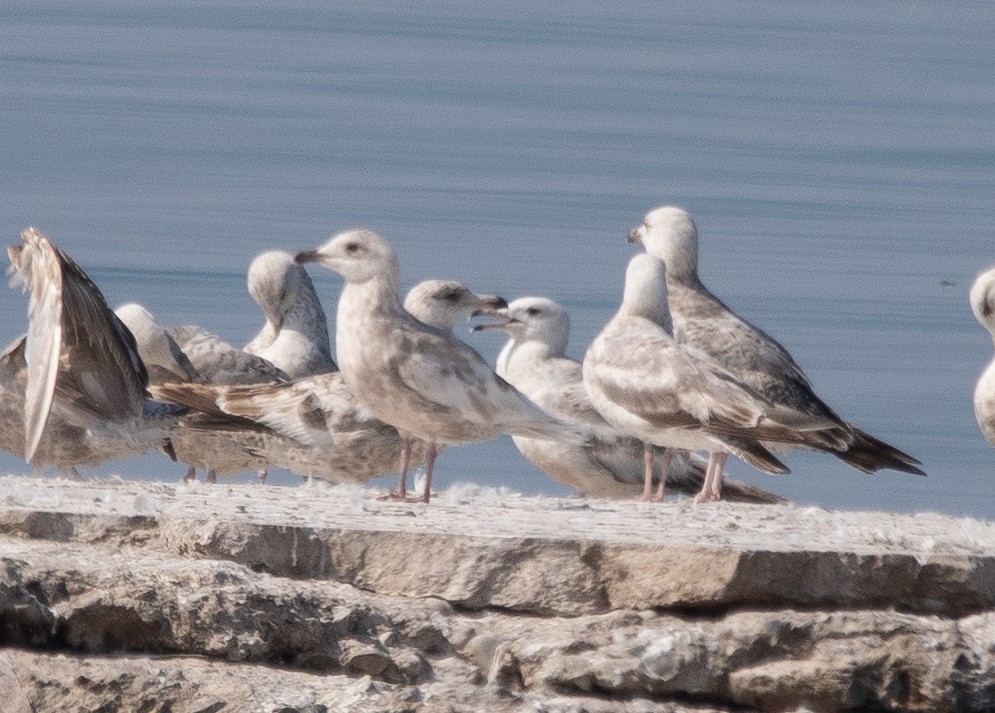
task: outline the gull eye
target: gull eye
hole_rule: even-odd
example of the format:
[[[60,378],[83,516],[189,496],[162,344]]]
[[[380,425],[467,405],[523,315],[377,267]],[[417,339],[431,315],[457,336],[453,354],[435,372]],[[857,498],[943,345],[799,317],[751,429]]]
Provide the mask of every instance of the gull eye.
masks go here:
[[[360,249],[360,245],[355,242],[351,242],[346,244],[344,248],[347,254],[356,254]]]
[[[526,309],[526,314],[530,316],[536,316],[541,313],[541,309],[537,307],[531,307]]]
[[[458,301],[460,296],[457,291],[450,290],[443,293],[443,299],[449,302],[454,303]]]

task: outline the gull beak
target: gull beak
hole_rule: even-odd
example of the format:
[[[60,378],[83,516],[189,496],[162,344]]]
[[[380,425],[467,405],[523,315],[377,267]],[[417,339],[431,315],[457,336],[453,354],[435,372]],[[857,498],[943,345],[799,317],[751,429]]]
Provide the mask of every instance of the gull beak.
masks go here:
[[[629,231],[627,238],[628,243],[642,243],[642,225]]]
[[[482,311],[477,313],[500,318],[496,321],[476,324],[471,328],[471,332],[475,333],[480,331],[503,330],[510,324],[517,323],[517,320],[509,316],[507,310],[507,304],[502,298],[495,298],[503,304],[499,307],[491,311]]]
[[[471,318],[483,315],[495,315],[500,314],[500,310],[505,310],[508,306],[507,300],[499,296],[485,295],[477,295],[479,302],[479,307],[471,314]]]
[[[301,264],[304,263],[320,262],[321,256],[317,250],[307,250],[297,253],[294,259],[295,263]]]

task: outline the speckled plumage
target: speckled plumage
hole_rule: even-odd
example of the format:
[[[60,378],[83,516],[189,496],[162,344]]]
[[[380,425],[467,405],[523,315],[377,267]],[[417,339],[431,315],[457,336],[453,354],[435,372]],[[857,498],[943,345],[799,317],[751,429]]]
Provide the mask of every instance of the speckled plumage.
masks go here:
[[[798,427],[817,432],[826,450],[853,466],[868,473],[887,468],[920,475],[926,474],[917,467],[919,461],[843,420],[814,393],[808,378],[786,350],[766,333],[736,315],[702,284],[698,276],[698,232],[692,217],[685,210],[672,206],[664,206],[648,213],[642,224],[629,232],[629,242],[641,242],[648,253],[663,260],[667,267],[668,299],[675,339],[683,345],[698,349],[720,364],[758,394],[790,416]]]
[[[326,316],[310,277],[302,266],[296,263],[292,254],[280,251],[267,251],[256,257],[248,270],[247,289],[266,317],[266,323],[257,335],[244,347],[244,351],[264,358],[279,368],[292,379],[337,371],[337,366],[332,357]]]
[[[319,263],[340,273],[346,281],[339,302],[336,323],[337,360],[351,390],[377,417],[396,427],[407,442],[421,440],[436,445],[458,444],[490,439],[504,433],[582,442],[586,435],[546,413],[497,375],[477,352],[445,331],[424,324],[404,310],[399,299],[399,266],[391,245],[373,232],[361,230],[338,234],[319,249],[298,254],[297,261]],[[434,455],[430,445],[427,476],[429,483]]]
[[[583,381],[592,402],[602,416],[617,429],[653,445],[736,455],[766,472],[785,473],[789,470],[764,448],[757,439],[768,434],[790,439],[795,437],[789,428],[768,421],[763,402],[755,398],[723,369],[677,344],[668,330],[669,320],[661,317],[666,311],[667,297],[663,263],[650,255],[638,255],[631,260],[626,272],[624,294],[621,307],[588,348],[583,364]],[[718,464],[718,489],[712,490],[708,476],[701,496],[718,497],[721,486],[721,460]]]
[[[548,476],[586,496],[606,498],[637,498],[644,490],[644,446],[642,441],[615,430],[596,410],[584,388],[581,364],[566,356],[570,320],[565,310],[551,299],[527,297],[512,301],[499,322],[478,325],[477,329],[500,329],[510,335],[497,360],[497,373],[550,413],[562,418],[588,424],[596,429],[597,437],[585,446],[520,437],[512,439],[522,455]],[[705,462],[687,451],[676,451],[670,462],[668,485],[680,492],[693,495],[702,490],[705,474]],[[724,491],[726,499],[743,502],[766,503],[784,502],[783,498],[751,486],[730,481]]]
[[[96,465],[109,460],[135,456],[157,447],[169,449],[168,438],[182,410],[146,399],[147,374],[131,334],[108,307],[100,291],[80,267],[36,229],[30,227],[21,232],[22,243],[8,248],[15,283],[21,283],[29,294],[29,328],[27,336],[13,343],[0,358],[4,378],[13,377],[3,387],[5,402],[4,415],[14,421],[4,427],[20,431],[23,440],[14,451],[38,468],[54,465],[64,472],[81,465]],[[24,404],[19,422],[16,418],[16,402]],[[18,444],[5,437],[4,446]]]

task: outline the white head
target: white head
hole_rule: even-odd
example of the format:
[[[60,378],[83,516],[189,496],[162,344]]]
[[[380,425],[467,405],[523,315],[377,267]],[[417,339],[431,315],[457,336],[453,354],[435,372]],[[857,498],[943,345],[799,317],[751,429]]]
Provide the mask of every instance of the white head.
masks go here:
[[[429,280],[418,284],[409,291],[404,302],[404,309],[421,322],[445,331],[451,331],[458,321],[483,313],[492,313],[507,306],[507,302],[501,297],[489,295],[477,295],[460,282],[448,280]]]
[[[178,345],[156,321],[153,315],[141,305],[136,303],[130,303],[119,306],[114,313],[134,336],[137,349],[142,360],[148,367],[157,367],[171,374],[181,381],[197,380],[198,376],[195,369]]]
[[[301,290],[309,286],[313,292],[313,285],[305,269],[295,262],[294,256],[286,252],[274,250],[262,253],[255,258],[249,268],[247,278],[247,289],[252,297],[278,330],[283,317],[292,306]]]
[[[628,236],[628,241],[634,243],[642,243],[648,253],[664,261],[670,276],[677,279],[696,277],[698,257],[698,235],[696,226],[692,217],[687,211],[675,206],[663,206],[647,213],[641,225],[631,230]]]
[[[969,294],[969,302],[974,315],[981,325],[985,327],[995,337],[995,268],[991,268],[978,276],[973,284]]]
[[[337,272],[350,284],[359,284],[374,279],[382,280],[396,291],[399,289],[399,266],[395,253],[388,242],[372,231],[359,229],[343,232],[336,235],[318,249],[298,253],[295,258],[296,263],[316,262],[327,268]]]
[[[650,320],[664,328],[668,333],[672,333],[672,325],[667,296],[667,274],[665,262],[649,254],[638,254],[631,259],[626,270],[624,291],[620,314],[642,317]]]
[[[562,306],[550,299],[539,297],[523,297],[512,302],[503,313],[504,319],[497,322],[477,325],[473,331],[498,329],[508,333],[510,340],[516,344],[537,343],[545,346],[548,356],[565,356],[569,334],[569,316]]]

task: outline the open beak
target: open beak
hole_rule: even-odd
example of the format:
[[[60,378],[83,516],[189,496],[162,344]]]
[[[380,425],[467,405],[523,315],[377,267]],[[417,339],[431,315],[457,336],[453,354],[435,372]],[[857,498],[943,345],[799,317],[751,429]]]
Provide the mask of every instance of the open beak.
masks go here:
[[[496,321],[475,324],[470,331],[474,333],[481,331],[487,331],[498,330],[505,331],[508,326],[514,324],[518,324],[521,322],[515,318],[508,315],[505,307],[486,314],[500,318]]]
[[[627,238],[627,243],[642,243],[642,234],[641,230],[642,226],[639,226],[629,231]]]
[[[483,315],[495,315],[500,314],[500,310],[507,309],[508,305],[507,301],[503,298],[499,296],[487,295],[476,295],[479,301],[479,307],[471,314],[471,318]]]

